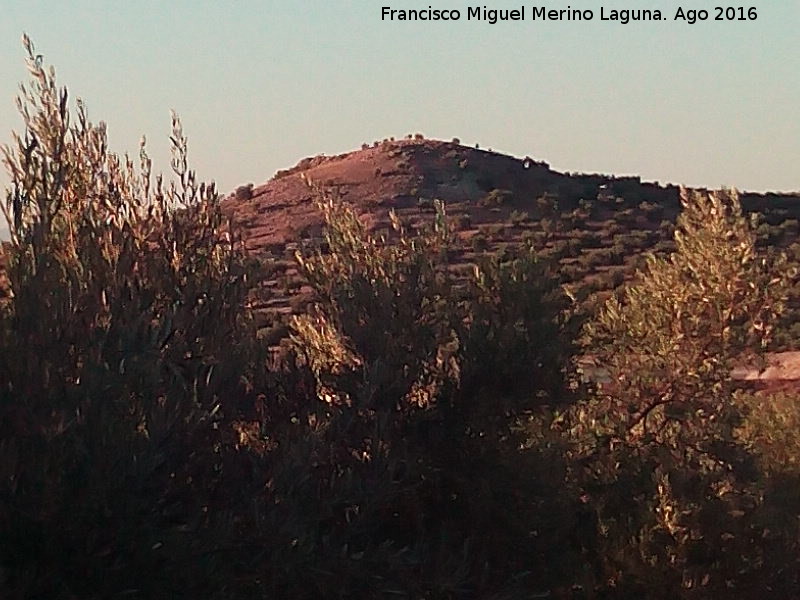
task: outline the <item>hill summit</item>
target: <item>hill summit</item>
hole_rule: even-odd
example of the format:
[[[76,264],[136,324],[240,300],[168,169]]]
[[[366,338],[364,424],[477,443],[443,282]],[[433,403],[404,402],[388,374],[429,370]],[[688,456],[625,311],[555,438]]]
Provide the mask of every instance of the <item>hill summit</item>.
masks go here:
[[[323,188],[335,189],[342,198],[373,217],[367,221],[376,226],[384,222],[385,213],[391,208],[414,223],[425,213],[432,199],[437,198],[445,202],[451,215],[468,214],[475,224],[494,223],[515,208],[527,208],[543,195],[558,199],[563,208],[574,205],[581,199],[594,200],[600,194],[616,194],[678,208],[678,188],[674,186],[663,187],[653,183],[642,183],[639,177],[621,177],[562,173],[552,170],[546,162],[527,157],[520,158],[461,145],[455,140],[451,142],[415,138],[407,140],[375,142],[358,150],[334,156],[321,155],[303,159],[294,167],[277,172],[273,178],[263,185],[242,185],[224,202],[228,211],[247,232],[247,238],[253,248],[284,244],[319,226],[321,221],[312,201],[313,192],[304,181],[310,181]]]
[[[639,221],[649,221],[647,212],[657,212],[668,218],[676,215],[679,209],[679,186],[642,181],[640,177],[557,172],[546,162],[529,157],[516,157],[444,141],[417,138],[364,144],[361,149],[333,156],[320,155],[303,159],[294,167],[278,171],[267,183],[241,185],[223,202],[226,209],[245,230],[251,248],[281,247],[318,228],[322,222],[312,200],[314,194],[305,181],[310,181],[322,188],[335,189],[341,198],[355,205],[373,227],[383,226],[389,208],[415,223],[430,209],[432,199],[439,198],[447,204],[449,214],[463,222],[466,214],[474,226],[498,223],[515,211],[525,210],[534,220],[548,197],[555,204],[552,208],[560,214],[588,203],[597,204],[601,216],[612,217],[627,210],[642,211]],[[741,199],[745,210],[763,212],[800,210],[800,194],[754,194],[744,192]],[[642,207],[643,202],[652,206],[650,211]]]

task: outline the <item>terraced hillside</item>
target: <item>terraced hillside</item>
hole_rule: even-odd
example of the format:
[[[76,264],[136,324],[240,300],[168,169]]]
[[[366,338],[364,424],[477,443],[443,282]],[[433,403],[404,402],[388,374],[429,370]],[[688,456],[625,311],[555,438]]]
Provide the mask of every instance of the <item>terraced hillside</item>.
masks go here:
[[[301,241],[320,236],[322,221],[313,201],[314,192],[306,182],[337,191],[342,198],[356,206],[368,226],[377,232],[389,228],[388,210],[394,209],[404,222],[416,228],[432,221],[434,198],[444,201],[457,241],[450,254],[454,271],[470,269],[477,255],[488,252],[503,255],[524,242],[532,242],[560,262],[560,277],[588,310],[633,274],[645,251],[666,252],[673,248],[673,227],[680,208],[678,186],[643,182],[637,177],[558,173],[546,163],[526,157],[517,158],[447,142],[415,139],[367,144],[360,150],[332,157],[321,156],[304,159],[295,167],[279,172],[266,184],[240,186],[223,204],[243,230],[250,250],[270,257],[268,273],[261,285],[259,306],[265,333],[274,342],[285,332],[286,315],[301,310],[311,299],[295,271],[293,255]],[[787,248],[796,261],[800,261],[800,245],[796,244],[800,214],[800,194],[742,194],[744,210],[757,215],[760,244],[765,246]],[[795,302],[775,349],[800,348],[800,306]]]

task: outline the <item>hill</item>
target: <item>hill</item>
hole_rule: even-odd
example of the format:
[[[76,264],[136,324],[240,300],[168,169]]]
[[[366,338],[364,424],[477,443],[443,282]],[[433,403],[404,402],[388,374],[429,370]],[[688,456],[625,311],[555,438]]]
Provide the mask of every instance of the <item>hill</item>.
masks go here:
[[[320,238],[323,221],[307,181],[335,193],[356,207],[368,228],[379,233],[390,229],[389,211],[393,209],[408,226],[421,228],[432,221],[435,199],[443,200],[455,235],[450,257],[454,272],[467,272],[480,254],[491,253],[502,257],[521,244],[532,244],[559,262],[559,277],[587,311],[591,311],[616,288],[632,277],[646,252],[664,253],[673,250],[674,223],[680,210],[679,186],[642,181],[640,177],[557,172],[543,161],[528,157],[515,157],[449,142],[417,138],[364,144],[361,149],[334,156],[321,155],[303,159],[294,167],[277,172],[270,180],[259,185],[241,185],[223,200],[223,208],[242,232],[251,253],[265,259],[265,274],[253,297],[263,334],[274,345],[286,334],[288,315],[302,311],[313,298],[298,276],[293,255],[302,242]],[[766,248],[785,249],[796,264],[800,264],[800,194],[741,192],[742,207],[758,220],[759,244]],[[795,350],[800,346],[800,289],[796,291],[773,351]],[[0,251],[0,298],[4,279],[4,259]],[[792,365],[800,360],[786,359]]]
[[[403,221],[415,228],[432,221],[434,198],[444,201],[457,239],[451,254],[454,271],[469,269],[479,253],[505,254],[522,243],[532,243],[559,261],[561,278],[588,311],[633,274],[647,252],[669,252],[673,247],[673,227],[680,209],[679,186],[642,181],[639,177],[557,172],[545,162],[528,157],[519,158],[448,142],[415,138],[396,141],[385,140],[342,155],[308,157],[259,186],[243,185],[223,201],[224,208],[242,229],[249,248],[255,253],[274,257],[262,286],[273,291],[260,306],[267,335],[275,341],[283,334],[285,315],[300,310],[311,299],[294,270],[293,255],[301,240],[319,237],[323,220],[313,202],[314,193],[305,182],[336,191],[341,198],[353,204],[372,231],[389,230],[389,210],[393,208]],[[800,258],[800,247],[795,244],[800,216],[800,194],[759,194],[742,192],[742,207],[759,218],[759,243],[764,246],[786,248],[795,259]],[[795,303],[787,318],[787,325],[775,349],[800,348],[800,314]]]

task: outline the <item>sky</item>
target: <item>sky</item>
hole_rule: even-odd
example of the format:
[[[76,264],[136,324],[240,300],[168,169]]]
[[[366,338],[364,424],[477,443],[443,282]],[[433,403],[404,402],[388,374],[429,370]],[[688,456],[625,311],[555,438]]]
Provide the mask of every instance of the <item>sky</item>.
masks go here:
[[[170,109],[178,111],[188,136],[190,160],[202,180],[214,179],[223,193],[247,182],[260,183],[306,156],[343,153],[373,140],[419,132],[430,138],[452,139],[518,156],[531,155],[562,171],[641,175],[645,180],[711,187],[730,186],[753,191],[800,191],[800,0],[755,0],[756,21],[715,21],[712,9],[706,22],[673,21],[680,2],[627,0],[556,1],[536,7],[593,9],[594,21],[530,21],[531,4],[526,4],[527,21],[489,24],[465,20],[469,1],[317,0],[294,1],[260,0],[70,0],[0,0],[0,143],[22,126],[14,104],[18,83],[27,79],[20,34],[28,33],[47,63],[55,65],[59,82],[87,103],[91,120],[107,122],[112,150],[135,154],[144,133],[157,169],[167,171]],[[463,17],[459,22],[382,22],[380,8],[460,9]],[[668,20],[623,24],[600,20],[600,9],[660,8]],[[520,8],[521,2],[488,2],[491,8]],[[8,185],[8,176],[1,172],[0,189]],[[711,8],[710,2],[697,2],[695,8]]]

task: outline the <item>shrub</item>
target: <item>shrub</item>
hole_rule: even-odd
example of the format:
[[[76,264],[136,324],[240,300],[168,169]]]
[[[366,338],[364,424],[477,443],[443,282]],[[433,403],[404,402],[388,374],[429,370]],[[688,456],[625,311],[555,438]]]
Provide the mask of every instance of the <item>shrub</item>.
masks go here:
[[[238,186],[235,191],[235,196],[236,200],[246,200],[252,198],[253,192],[253,185],[252,183],[243,185]]]
[[[742,394],[736,399],[744,415],[736,434],[758,458],[761,466],[767,473],[780,477],[796,478],[800,473],[800,406],[796,393],[780,391],[772,393],[762,393]]]
[[[479,230],[489,239],[494,240],[500,238],[504,235],[505,231],[505,226],[501,223],[488,223],[479,225]]]
[[[656,219],[660,217],[663,213],[663,206],[657,203],[645,201],[639,204],[639,209],[649,218]]]
[[[718,597],[732,592],[746,598],[766,586],[777,586],[783,596],[797,593],[797,524],[792,515],[800,505],[794,497],[783,506],[763,490],[788,489],[784,483],[759,470],[755,456],[740,435],[744,412],[735,397],[732,367],[748,355],[756,359],[771,336],[776,317],[782,312],[790,279],[781,260],[757,255],[755,235],[741,211],[737,194],[725,191],[708,194],[682,192],[683,209],[675,235],[677,251],[666,259],[650,256],[636,283],[627,287],[619,298],[611,298],[588,329],[592,354],[607,368],[609,381],[588,403],[577,405],[571,418],[577,457],[583,457],[576,482],[592,504],[597,533],[592,540],[601,580],[612,581],[617,593],[659,598]],[[762,437],[750,433],[747,437],[755,444]]]
[[[417,202],[417,206],[421,209],[425,211],[434,211],[434,200],[430,198],[420,197]]]
[[[557,229],[557,223],[552,219],[548,219],[544,218],[539,220],[539,225],[542,231],[549,234],[555,232]]]
[[[442,204],[437,204],[437,228],[412,238],[393,214],[392,219],[399,239],[396,245],[368,234],[350,209],[328,196],[321,206],[328,224],[329,254],[308,251],[297,258],[319,301],[310,314],[293,318],[293,339],[298,358],[314,375],[317,395],[329,403],[325,437],[342,450],[318,458],[325,463],[326,485],[352,489],[353,525],[340,524],[333,539],[351,552],[366,552],[382,574],[391,573],[397,548],[408,547],[408,562],[419,567],[393,572],[398,581],[408,577],[436,597],[458,589],[458,595],[481,594],[492,587],[509,588],[515,574],[532,567],[544,581],[554,578],[538,561],[532,565],[526,558],[541,552],[558,557],[558,541],[543,533],[537,540],[526,533],[538,518],[525,510],[531,498],[554,498],[543,490],[547,480],[522,478],[517,461],[529,462],[534,453],[520,453],[519,418],[538,405],[565,401],[566,393],[561,366],[570,354],[562,291],[535,255],[524,255],[504,264],[488,258],[478,265],[464,292],[456,291],[447,266],[447,232]],[[369,476],[369,491],[357,492],[352,487]],[[530,548],[518,561],[510,557],[512,548]]]
[[[529,216],[527,212],[514,210],[510,215],[509,220],[513,226],[520,226],[529,220]]]
[[[553,257],[558,259],[563,258],[569,255],[570,249],[570,243],[566,240],[558,240],[552,243],[552,253]]]
[[[559,209],[559,199],[557,195],[546,193],[536,199],[537,207],[541,216],[551,217],[558,213]]]
[[[464,213],[458,215],[454,217],[454,225],[455,229],[460,230],[465,230],[470,228],[472,223],[471,217],[468,213]]]
[[[513,195],[509,190],[493,189],[483,198],[479,201],[479,205],[483,207],[497,207],[501,206],[507,202],[510,201]]]
[[[261,369],[252,320],[244,309],[251,273],[243,247],[223,217],[214,186],[198,183],[187,162],[187,144],[177,117],[172,120],[172,183],[151,175],[151,162],[142,143],[138,170],[131,159],[107,152],[106,126],[90,124],[83,102],[70,115],[66,89],[59,89],[26,36],[24,40],[32,81],[22,89],[19,105],[26,131],[2,151],[11,180],[6,207],[11,236],[8,275],[11,298],[0,315],[0,453],[0,562],[7,577],[3,585],[10,597],[112,597],[130,590],[144,596],[211,594],[225,586],[214,573],[226,562],[220,551],[237,534],[217,529],[231,503],[218,501],[226,480],[222,447],[248,391]]]
[[[625,273],[621,270],[615,270],[609,273],[609,285],[611,289],[617,288],[623,284],[625,280]]]

